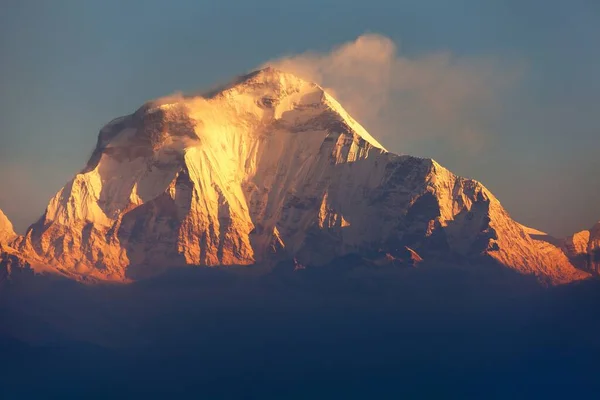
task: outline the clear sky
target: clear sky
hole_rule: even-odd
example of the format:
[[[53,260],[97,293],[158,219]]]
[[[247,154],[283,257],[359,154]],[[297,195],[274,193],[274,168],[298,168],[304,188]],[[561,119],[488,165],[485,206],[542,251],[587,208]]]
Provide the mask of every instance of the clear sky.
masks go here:
[[[404,128],[380,127],[372,116],[361,121],[390,151],[432,157],[455,172],[481,181],[496,195],[516,220],[559,236],[588,227],[600,218],[600,2],[596,0],[502,0],[427,0],[411,1],[389,0],[216,1],[28,0],[0,0],[0,206],[21,232],[42,213],[49,198],[84,165],[92,151],[100,128],[112,118],[132,112],[147,100],[179,91],[191,92],[218,84],[271,60],[310,51],[323,54],[366,33],[376,33],[396,46],[400,75],[408,68],[431,71],[428,82],[443,81],[449,89],[435,97],[440,110],[453,111],[445,104],[459,104],[462,117],[472,115],[474,133],[470,139],[454,125],[444,129],[446,119],[435,113],[426,122],[430,101],[409,104],[407,99],[386,105],[389,114],[396,103],[406,112],[394,113],[408,118]],[[392,96],[403,97],[402,88],[415,82],[405,77]],[[429,64],[427,56],[449,54],[450,62],[437,60]],[[419,134],[406,136],[406,125]],[[430,99],[431,91],[420,92],[424,99]],[[327,64],[330,59],[323,55],[319,62]],[[466,93],[458,101],[455,92]]]

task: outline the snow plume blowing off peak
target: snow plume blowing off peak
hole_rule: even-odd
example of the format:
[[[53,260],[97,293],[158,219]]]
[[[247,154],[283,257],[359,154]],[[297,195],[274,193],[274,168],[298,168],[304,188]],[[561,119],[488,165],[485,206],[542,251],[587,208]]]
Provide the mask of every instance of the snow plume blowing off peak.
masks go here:
[[[477,151],[486,145],[491,136],[485,128],[501,105],[501,98],[504,92],[512,87],[521,75],[522,66],[484,57],[457,57],[448,52],[438,52],[411,57],[401,54],[397,45],[390,38],[376,34],[365,34],[353,41],[340,45],[328,53],[308,52],[272,60],[265,64],[297,75],[322,86],[345,107],[348,112],[394,151],[412,150],[411,145],[422,141],[443,139],[453,151]]]

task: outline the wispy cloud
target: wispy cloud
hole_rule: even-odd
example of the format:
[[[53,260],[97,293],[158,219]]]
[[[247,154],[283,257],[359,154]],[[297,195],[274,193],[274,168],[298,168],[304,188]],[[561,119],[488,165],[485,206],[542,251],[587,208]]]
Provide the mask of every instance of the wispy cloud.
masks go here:
[[[504,93],[517,82],[523,71],[522,63],[503,61],[489,57],[473,57],[457,56],[445,51],[411,57],[401,54],[397,45],[390,38],[375,34],[364,34],[354,41],[340,45],[328,53],[309,52],[269,61],[265,64],[290,72],[318,83],[339,100],[342,105],[377,138],[392,151],[402,152],[407,142],[442,139],[450,146],[473,151],[481,149],[486,143],[490,133],[487,127],[492,119],[499,113]]]

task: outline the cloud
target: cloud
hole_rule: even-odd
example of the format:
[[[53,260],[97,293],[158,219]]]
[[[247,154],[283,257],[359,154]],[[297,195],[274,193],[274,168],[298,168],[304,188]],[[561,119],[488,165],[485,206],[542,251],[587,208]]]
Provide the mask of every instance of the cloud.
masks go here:
[[[505,95],[518,81],[523,71],[521,63],[503,61],[489,57],[473,57],[457,56],[445,51],[411,57],[400,54],[398,46],[389,38],[375,34],[364,34],[354,41],[340,45],[327,54],[310,52],[269,61],[265,64],[297,75],[320,84],[331,94],[372,134],[391,150],[402,153],[408,150],[416,143],[439,140],[456,150],[475,152],[487,144],[491,135],[489,127],[500,112]]]
[[[167,104],[176,103],[180,102],[186,99],[186,96],[180,91],[176,91],[171,94],[154,99],[146,103],[149,107],[156,107]]]

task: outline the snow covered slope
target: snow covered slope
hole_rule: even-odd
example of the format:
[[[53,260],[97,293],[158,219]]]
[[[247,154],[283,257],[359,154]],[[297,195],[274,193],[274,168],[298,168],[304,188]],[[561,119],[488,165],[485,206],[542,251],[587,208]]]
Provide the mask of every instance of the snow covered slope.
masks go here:
[[[294,256],[302,265],[320,265],[346,254],[388,253],[392,256],[408,247],[425,259],[456,257],[493,261],[523,274],[531,274],[556,284],[584,278],[588,275],[574,268],[564,255],[560,256],[536,243],[519,224],[512,220],[496,198],[479,182],[458,177],[432,160],[390,154],[317,85],[268,67],[244,77],[206,97],[167,98],[148,103],[131,115],[113,120],[101,130],[95,150],[85,169],[75,176],[51,201],[42,217],[18,243],[19,249],[31,259],[52,265],[71,276],[113,280],[124,280],[153,274],[165,267],[185,264],[214,265],[251,265]]]
[[[13,229],[13,225],[4,213],[0,209],[0,244],[7,244],[13,241],[17,236]]]

